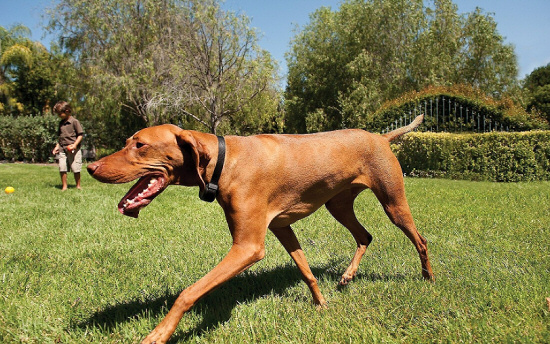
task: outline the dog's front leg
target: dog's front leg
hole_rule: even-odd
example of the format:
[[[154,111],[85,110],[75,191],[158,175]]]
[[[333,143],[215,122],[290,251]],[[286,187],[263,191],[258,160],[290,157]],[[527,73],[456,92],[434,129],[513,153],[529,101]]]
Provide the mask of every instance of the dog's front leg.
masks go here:
[[[166,343],[175,330],[184,313],[190,309],[200,298],[263,258],[264,254],[264,247],[263,242],[256,244],[244,244],[234,243],[227,255],[215,268],[197,282],[186,289],[179,295],[174,304],[163,320],[142,342],[142,344],[157,344]]]

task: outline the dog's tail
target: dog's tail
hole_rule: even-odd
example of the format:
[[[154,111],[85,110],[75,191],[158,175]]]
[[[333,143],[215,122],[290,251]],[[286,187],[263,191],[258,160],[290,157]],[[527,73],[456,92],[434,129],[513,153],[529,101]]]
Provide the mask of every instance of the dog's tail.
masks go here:
[[[422,115],[417,116],[409,125],[399,128],[388,133],[381,135],[385,138],[390,142],[402,135],[403,135],[413,130],[419,126],[422,122],[424,118],[424,114],[420,114]]]

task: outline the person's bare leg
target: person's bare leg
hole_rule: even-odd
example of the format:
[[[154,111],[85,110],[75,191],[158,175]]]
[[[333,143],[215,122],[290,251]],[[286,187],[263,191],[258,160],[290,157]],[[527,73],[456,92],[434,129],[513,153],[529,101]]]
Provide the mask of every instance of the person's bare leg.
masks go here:
[[[61,179],[62,183],[62,191],[63,191],[67,190],[68,186],[67,185],[67,172],[60,172]]]
[[[74,172],[74,176],[76,184],[76,188],[80,190],[81,188],[81,177],[80,172],[76,172],[75,174]]]

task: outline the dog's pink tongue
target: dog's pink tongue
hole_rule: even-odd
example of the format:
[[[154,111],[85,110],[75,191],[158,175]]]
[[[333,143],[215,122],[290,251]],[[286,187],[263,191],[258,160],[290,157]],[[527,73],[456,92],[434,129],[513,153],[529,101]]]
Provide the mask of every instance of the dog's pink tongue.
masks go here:
[[[118,204],[118,209],[121,214],[132,217],[137,218],[141,209],[145,207],[163,190],[164,184],[164,179],[160,177],[153,177],[151,178],[143,177],[131,188]]]

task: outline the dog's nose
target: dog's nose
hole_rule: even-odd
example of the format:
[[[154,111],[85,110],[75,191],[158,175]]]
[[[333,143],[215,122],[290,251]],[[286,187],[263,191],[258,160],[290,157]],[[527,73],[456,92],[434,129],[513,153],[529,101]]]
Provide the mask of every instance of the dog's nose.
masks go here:
[[[88,173],[93,176],[93,175],[99,166],[99,163],[97,162],[96,162],[89,164],[87,167]]]

